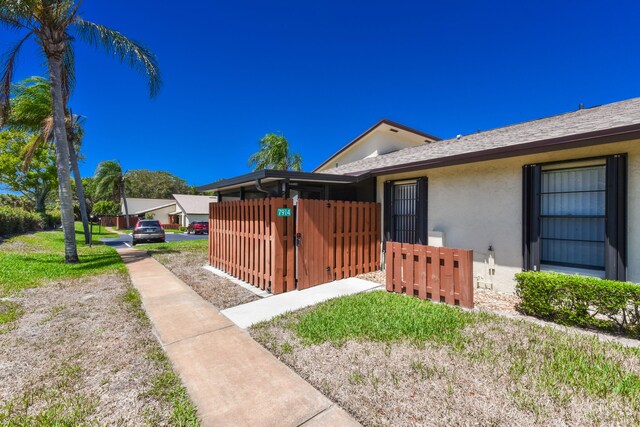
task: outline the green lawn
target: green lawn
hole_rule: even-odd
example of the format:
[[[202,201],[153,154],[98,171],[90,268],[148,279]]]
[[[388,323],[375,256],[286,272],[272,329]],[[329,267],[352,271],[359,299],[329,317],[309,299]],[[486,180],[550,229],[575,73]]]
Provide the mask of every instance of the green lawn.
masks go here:
[[[403,406],[407,394],[416,395],[415,401],[430,401],[443,393],[456,396],[459,423],[472,424],[474,419],[463,414],[473,413],[476,396],[485,393],[495,399],[494,406],[500,410],[485,413],[481,423],[511,425],[524,413],[540,426],[550,420],[567,417],[567,425],[583,425],[587,418],[595,425],[640,423],[640,349],[600,340],[596,337],[481,312],[464,311],[455,307],[382,291],[377,291],[334,299],[251,327],[251,335],[306,378],[310,375],[314,377],[312,383],[371,425],[382,423],[382,414],[406,414]],[[402,390],[383,395],[377,392],[386,382]],[[412,416],[420,417],[426,408],[420,403]],[[334,389],[343,391],[334,395]]]
[[[151,254],[165,254],[185,252],[198,252],[205,253],[208,249],[208,240],[188,240],[182,241],[151,244],[144,245],[143,249]]]
[[[44,281],[79,277],[85,275],[109,272],[125,272],[125,267],[115,250],[100,243],[99,239],[105,237],[117,237],[116,234],[106,232],[98,233],[94,227],[93,242],[93,248],[83,244],[82,224],[76,222],[76,234],[80,264],[64,264],[64,244],[62,231],[41,232],[14,237],[0,245],[0,296],[11,294],[26,288],[39,286]]]
[[[471,313],[455,309],[443,304],[431,304],[417,298],[399,298],[396,294],[384,292],[374,292],[346,298],[339,298],[328,301],[301,317],[293,328],[306,343],[318,344],[328,340],[338,345],[350,339],[364,339],[381,342],[391,342],[405,339],[417,342],[432,341],[440,343],[458,343],[461,339],[461,330],[475,320]]]
[[[171,229],[165,229],[165,233],[177,233],[182,234],[186,232],[186,231],[177,230]]]

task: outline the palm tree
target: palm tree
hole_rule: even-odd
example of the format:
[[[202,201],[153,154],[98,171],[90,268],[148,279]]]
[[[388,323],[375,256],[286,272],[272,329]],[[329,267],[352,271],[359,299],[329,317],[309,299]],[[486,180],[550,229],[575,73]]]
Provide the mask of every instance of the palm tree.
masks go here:
[[[289,144],[286,138],[282,134],[268,133],[259,141],[260,149],[249,158],[248,165],[253,167],[254,171],[265,169],[287,170],[302,171],[302,157],[298,154],[289,152]]]
[[[127,223],[128,227],[129,215],[125,191],[125,180],[126,176],[122,169],[121,165],[116,161],[103,161],[98,166],[94,175],[95,192],[103,198],[112,200],[117,203],[122,199],[124,206]]]
[[[0,85],[0,118],[4,122],[9,115],[11,84],[15,68],[17,55],[24,44],[31,38],[35,39],[47,61],[51,91],[54,141],[56,146],[56,159],[59,182],[60,206],[64,234],[65,250],[65,262],[74,263],[79,261],[76,247],[72,196],[69,165],[70,156],[65,121],[65,107],[74,82],[74,54],[71,43],[75,40],[74,34],[94,46],[101,46],[109,53],[143,72],[148,78],[151,97],[156,95],[161,85],[159,69],[155,55],[141,44],[131,40],[115,30],[82,19],[78,13],[82,0],[0,0],[0,22],[13,29],[27,31],[18,42],[7,54]]]
[[[51,114],[51,98],[49,81],[42,77],[36,76],[24,80],[13,87],[13,96],[11,100],[11,110],[6,125],[14,128],[35,132],[35,136],[25,148],[24,170],[28,169],[30,163],[36,150],[46,144],[53,142],[53,118]],[[90,235],[85,195],[79,168],[77,152],[81,145],[83,130],[79,116],[66,112],[65,123],[66,123],[69,154],[76,187],[86,244],[90,243]]]

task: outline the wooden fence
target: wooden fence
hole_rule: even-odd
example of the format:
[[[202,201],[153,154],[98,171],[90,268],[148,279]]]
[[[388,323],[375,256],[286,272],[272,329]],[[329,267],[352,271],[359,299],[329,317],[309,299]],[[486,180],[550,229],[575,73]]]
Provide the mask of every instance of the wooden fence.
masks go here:
[[[165,223],[167,224],[162,224],[162,227],[167,230],[179,230],[181,226],[180,224],[173,224]]]
[[[364,202],[314,200],[299,199],[297,209],[297,232],[301,237],[298,258],[298,289],[305,289],[315,285],[374,271],[380,270],[380,205],[376,203]]]
[[[134,227],[136,225],[139,218],[135,215],[129,215],[129,227],[127,227],[125,216],[121,215],[117,216],[113,215],[114,216],[104,216],[100,217],[100,225],[106,227],[115,227],[119,229],[125,229]]]
[[[295,241],[293,216],[281,217],[277,215],[279,208],[293,208],[292,199],[271,198],[269,199],[237,201],[210,204],[209,229],[209,261],[211,265],[255,286],[276,294],[295,289],[295,276],[294,247]]]
[[[404,293],[424,299],[428,299],[473,309],[473,251],[468,250],[386,242],[386,289],[391,292]]]

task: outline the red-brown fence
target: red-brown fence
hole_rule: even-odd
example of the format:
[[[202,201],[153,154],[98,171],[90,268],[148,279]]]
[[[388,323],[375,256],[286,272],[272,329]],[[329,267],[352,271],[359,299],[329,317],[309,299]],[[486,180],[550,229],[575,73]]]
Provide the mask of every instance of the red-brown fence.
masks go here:
[[[116,227],[119,229],[125,229],[130,228],[135,226],[139,218],[135,215],[129,215],[129,227],[127,227],[125,217],[125,215],[113,216],[104,216],[100,217],[100,225],[106,227]]]
[[[168,224],[162,224],[162,226],[164,229],[171,230],[179,230],[180,228],[180,224],[170,224],[166,223]]]
[[[387,242],[386,247],[386,287],[387,291],[416,296],[422,299],[428,299],[473,309],[473,251],[467,250]]]
[[[298,258],[298,289],[303,289],[331,281],[374,271],[380,270],[380,205],[376,203],[364,202],[314,200],[299,199],[297,209],[297,232],[301,236]]]
[[[293,216],[278,216],[278,208],[293,208],[292,199],[271,198],[270,199],[235,201],[210,204],[209,229],[209,261],[211,265],[262,289],[268,289],[275,295],[295,288],[294,237]]]

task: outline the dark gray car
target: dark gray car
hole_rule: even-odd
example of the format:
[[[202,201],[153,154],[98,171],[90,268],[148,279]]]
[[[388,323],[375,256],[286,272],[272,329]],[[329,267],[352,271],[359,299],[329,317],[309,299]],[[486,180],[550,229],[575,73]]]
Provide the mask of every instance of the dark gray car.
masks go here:
[[[161,224],[158,220],[140,220],[137,224],[133,231],[132,238],[132,244],[135,245],[141,242],[150,242],[148,241],[165,242],[165,232]]]

